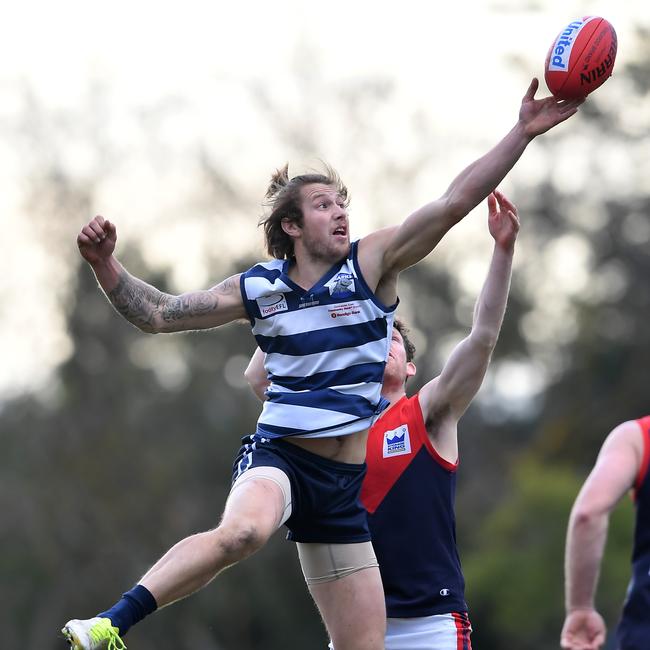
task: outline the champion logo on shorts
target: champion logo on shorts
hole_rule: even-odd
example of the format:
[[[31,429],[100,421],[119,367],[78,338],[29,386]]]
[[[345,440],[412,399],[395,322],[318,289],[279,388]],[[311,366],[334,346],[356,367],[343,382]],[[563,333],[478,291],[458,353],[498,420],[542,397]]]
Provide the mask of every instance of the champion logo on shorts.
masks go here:
[[[385,458],[409,454],[411,453],[411,447],[408,426],[407,424],[403,424],[395,429],[384,432],[383,449],[383,457]]]
[[[283,293],[276,293],[261,297],[256,299],[260,312],[261,317],[265,317],[276,313],[288,310],[288,303]]]

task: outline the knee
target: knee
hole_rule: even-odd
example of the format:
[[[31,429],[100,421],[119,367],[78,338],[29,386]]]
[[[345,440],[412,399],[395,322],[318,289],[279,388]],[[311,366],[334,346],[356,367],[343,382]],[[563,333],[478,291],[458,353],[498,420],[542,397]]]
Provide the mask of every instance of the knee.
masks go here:
[[[230,521],[228,522],[223,522],[214,530],[215,540],[222,554],[226,557],[229,562],[236,562],[245,558],[253,554],[261,548],[265,544],[269,536],[252,521]]]

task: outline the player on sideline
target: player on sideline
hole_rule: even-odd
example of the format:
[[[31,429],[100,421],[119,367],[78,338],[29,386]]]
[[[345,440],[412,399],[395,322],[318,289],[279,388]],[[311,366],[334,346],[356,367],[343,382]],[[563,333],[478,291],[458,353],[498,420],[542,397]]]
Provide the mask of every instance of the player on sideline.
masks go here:
[[[631,490],[635,501],[636,517],[632,558],[632,576],[616,633],[616,650],[647,650],[650,646],[650,478],[647,471],[650,458],[650,415],[640,419],[624,422],[611,431],[603,444],[595,465],[576,499],[570,516],[567,535],[565,562],[565,595],[566,617],[561,634],[561,647],[567,650],[597,650],[605,643],[606,625],[594,606],[595,592],[606,540],[610,513],[622,497]]]
[[[539,82],[534,78],[524,96],[515,126],[495,147],[460,173],[442,196],[411,214],[402,224],[380,230],[350,244],[346,189],[333,172],[289,177],[286,168],[275,175],[267,194],[272,212],[263,222],[268,252],[276,259],[229,278],[211,289],[174,296],[162,292],[129,274],[113,255],[116,241],[116,226],[98,215],[83,228],[77,239],[80,252],[92,268],[104,292],[121,315],[147,333],[210,329],[246,317],[259,345],[266,353],[266,368],[274,381],[253,436],[245,438],[236,467],[235,480],[217,528],[190,536],[175,545],[113,607],[91,619],[69,621],[62,630],[74,650],[95,650],[124,647],[120,637],[145,616],[206,586],[222,570],[257,551],[286,520],[294,541],[309,543],[315,555],[310,564],[318,565],[323,545],[337,544],[342,571],[333,566],[330,579],[313,586],[311,591],[337,650],[372,650],[384,648],[385,610],[381,580],[372,549],[365,513],[357,498],[363,477],[367,430],[387,403],[380,397],[381,381],[390,343],[399,273],[429,254],[448,230],[485,198],[511,169],[532,139],[574,115],[582,102],[534,98]]]
[[[458,459],[457,424],[481,385],[500,331],[508,297],[514,248],[519,226],[516,209],[499,191],[488,197],[488,228],[494,240],[493,255],[483,288],[475,305],[473,325],[469,336],[456,346],[439,375],[427,383],[412,397],[406,397],[405,382],[417,372],[413,360],[415,349],[403,324],[396,318],[381,394],[390,404],[370,430],[367,445],[367,471],[360,498],[368,511],[372,541],[383,581],[387,614],[385,650],[471,650],[471,629],[464,597],[464,579],[456,546],[454,502]],[[258,348],[245,374],[255,393],[263,400],[268,382],[263,372],[262,355]],[[302,560],[304,545],[298,545]]]

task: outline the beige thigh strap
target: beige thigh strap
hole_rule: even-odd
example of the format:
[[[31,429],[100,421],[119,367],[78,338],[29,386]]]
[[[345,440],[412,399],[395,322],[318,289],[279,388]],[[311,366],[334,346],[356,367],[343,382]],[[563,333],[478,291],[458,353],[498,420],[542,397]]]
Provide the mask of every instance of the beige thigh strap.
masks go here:
[[[284,508],[282,517],[279,526],[283,525],[291,515],[292,511],[291,485],[288,476],[281,469],[271,466],[258,466],[247,470],[237,477],[230,490],[231,494],[234,490],[245,482],[252,479],[263,479],[271,481],[279,486],[283,493],[284,497]]]
[[[339,544],[309,543],[296,543],[303,574],[308,585],[334,581],[366,568],[379,567],[371,541],[359,543]]]

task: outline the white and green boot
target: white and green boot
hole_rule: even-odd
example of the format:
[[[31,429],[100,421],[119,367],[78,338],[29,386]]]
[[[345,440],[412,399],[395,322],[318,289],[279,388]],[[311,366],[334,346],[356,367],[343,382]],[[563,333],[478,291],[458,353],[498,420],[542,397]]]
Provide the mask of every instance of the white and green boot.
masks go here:
[[[70,644],[70,650],[126,650],[126,647],[120,637],[118,628],[113,626],[110,619],[97,617],[92,619],[82,620],[76,619],[68,621],[61,631]]]

